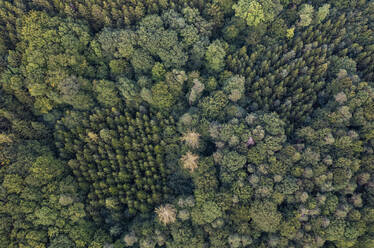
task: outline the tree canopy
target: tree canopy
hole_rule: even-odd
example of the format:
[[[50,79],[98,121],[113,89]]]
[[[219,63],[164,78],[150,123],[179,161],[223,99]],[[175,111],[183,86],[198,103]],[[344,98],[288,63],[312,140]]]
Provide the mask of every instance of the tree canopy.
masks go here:
[[[45,0],[0,0],[0,248],[266,248],[374,248],[374,2],[367,0],[354,1],[286,0],[136,0],[127,1],[75,0],[64,1]]]

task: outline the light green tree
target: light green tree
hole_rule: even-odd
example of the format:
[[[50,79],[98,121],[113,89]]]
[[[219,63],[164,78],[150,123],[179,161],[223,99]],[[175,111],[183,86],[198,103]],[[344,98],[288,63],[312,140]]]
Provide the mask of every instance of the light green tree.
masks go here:
[[[246,21],[249,26],[257,26],[263,23],[268,23],[274,20],[278,13],[282,10],[282,6],[279,1],[267,0],[239,0],[237,4],[234,4],[232,8],[235,12],[235,16],[239,17]]]
[[[218,72],[222,70],[224,68],[225,64],[224,59],[226,55],[225,47],[228,45],[226,43],[219,40],[215,40],[208,48],[205,55],[206,60],[208,69],[209,69],[214,72]]]
[[[315,17],[315,21],[316,23],[320,23],[326,18],[329,13],[330,8],[330,4],[324,4],[323,6],[319,7]]]
[[[298,23],[298,25],[303,27],[308,26],[310,25],[313,19],[314,9],[312,5],[307,4],[303,4],[300,9],[299,14],[300,19]]]

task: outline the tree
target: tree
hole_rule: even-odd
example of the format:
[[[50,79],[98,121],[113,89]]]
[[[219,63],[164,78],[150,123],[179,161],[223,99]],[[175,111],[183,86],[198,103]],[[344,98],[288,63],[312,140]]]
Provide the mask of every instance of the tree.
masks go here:
[[[69,239],[70,238],[65,235],[58,235],[58,236],[54,238],[51,242],[51,243],[49,247],[54,248],[69,248],[74,247],[74,242]]]
[[[57,17],[51,18],[44,12],[32,11],[26,15],[19,21],[19,35],[20,41],[19,46],[23,54],[22,58],[18,67],[19,69],[17,74],[12,73],[14,77],[20,77],[25,79],[23,85],[29,92],[32,96],[36,97],[34,105],[37,111],[41,113],[47,113],[57,105],[62,103],[69,104],[79,108],[88,108],[92,106],[92,103],[87,95],[87,85],[81,80],[75,80],[77,77],[70,75],[83,76],[88,76],[90,73],[90,68],[83,54],[87,46],[91,39],[88,28],[82,23],[75,23],[71,18],[65,19]]]
[[[164,65],[162,63],[156,62],[152,69],[152,79],[156,81],[161,81],[165,79],[166,70],[165,69]]]
[[[170,224],[176,221],[176,210],[173,205],[169,204],[166,204],[155,209],[155,211],[158,217],[159,221],[165,225]]]
[[[173,127],[173,118],[164,119],[163,114],[155,112],[132,112],[128,107],[122,107],[122,100],[118,107],[99,107],[89,113],[83,113],[74,111],[68,112],[56,125],[56,138],[60,144],[59,151],[65,158],[70,159],[68,163],[79,183],[81,190],[88,193],[89,200],[88,205],[91,209],[91,216],[97,219],[102,216],[98,208],[102,208],[116,215],[117,220],[126,214],[133,215],[138,211],[145,213],[152,209],[154,204],[158,204],[170,190],[165,179],[169,172],[165,165],[165,161],[177,164],[178,154],[168,155],[174,152],[167,149],[179,140]],[[59,197],[59,203],[66,204],[67,211],[65,215],[72,222],[78,221],[85,216],[80,204],[66,200],[66,193]]]
[[[58,218],[58,212],[48,207],[41,207],[35,211],[35,215],[36,219],[34,220],[34,224],[39,225],[49,226],[54,225],[56,221]]]
[[[132,246],[136,243],[138,242],[138,240],[134,232],[132,232],[130,233],[125,235],[123,239],[126,245],[131,247]]]
[[[136,74],[140,74],[149,73],[153,67],[155,62],[151,55],[146,50],[139,48],[141,49],[136,49],[131,57],[130,61],[133,68]]]
[[[228,104],[228,100],[226,95],[221,91],[216,91],[212,96],[208,96],[201,99],[199,103],[199,107],[201,108],[203,115],[210,119],[215,119],[219,117],[223,117],[224,113],[223,111],[227,104]]]
[[[9,193],[14,193],[19,194],[23,190],[24,184],[23,180],[19,175],[13,174],[9,174],[4,177],[2,185]]]
[[[152,92],[153,105],[162,110],[167,110],[171,108],[174,104],[176,100],[166,82],[160,82],[152,86],[151,92]]]
[[[115,106],[119,104],[120,100],[118,96],[118,92],[116,88],[115,83],[107,80],[102,80],[96,81],[96,79],[93,83],[94,87],[94,90],[97,94],[97,100],[102,104],[105,106]]]
[[[244,86],[245,82],[245,78],[241,76],[235,75],[226,80],[223,87],[224,92],[228,94],[228,97],[231,101],[236,102],[242,98],[244,94],[245,88]]]
[[[95,53],[95,55],[108,61],[114,58],[119,58],[130,59],[134,52],[136,43],[136,36],[134,32],[130,30],[115,30],[107,28],[104,28],[101,32],[97,34],[96,39],[90,44]]]
[[[323,6],[319,7],[317,12],[315,18],[316,23],[320,23],[328,16],[330,7],[330,4],[324,4]]]
[[[239,0],[237,4],[234,4],[232,8],[235,12],[235,16],[237,16],[245,20],[248,25],[256,27],[261,24],[266,23],[272,22],[273,20],[278,14],[282,9],[282,5],[278,2],[280,1],[263,0]]]
[[[37,158],[35,162],[32,165],[30,169],[30,176],[35,178],[35,179],[39,181],[40,184],[45,184],[51,181],[56,178],[60,178],[63,174],[64,176],[65,169],[62,161],[56,159],[51,155],[45,155],[47,156],[42,156]]]
[[[195,154],[190,153],[192,152],[187,152],[186,154],[181,157],[181,161],[184,168],[190,170],[190,172],[194,172],[195,169],[198,168],[198,162],[199,156]]]
[[[225,153],[221,162],[222,166],[223,167],[227,168],[231,171],[236,171],[239,169],[243,168],[243,167],[246,163],[246,156],[238,154],[236,151],[231,151],[226,153]]]
[[[189,131],[185,133],[184,133],[181,139],[187,146],[193,149],[199,148],[200,144],[200,136],[202,136],[198,133],[193,131]]]
[[[300,9],[299,14],[300,19],[298,23],[298,25],[303,27],[308,26],[310,25],[313,19],[314,9],[312,5],[307,4],[303,4]]]
[[[256,201],[251,204],[250,211],[250,215],[253,220],[255,227],[256,227],[263,231],[268,232],[276,232],[279,228],[280,222],[281,224],[282,215],[277,211],[277,207],[274,203],[267,201]]]
[[[294,33],[295,27],[290,27],[292,28],[288,28],[287,31],[286,36],[288,40],[289,38],[289,40],[293,38],[294,37]]]
[[[225,50],[227,45],[226,43],[219,40],[216,40],[211,43],[207,49],[205,54],[205,58],[207,62],[207,68],[213,72],[219,72],[224,69],[225,64],[224,59],[226,55],[226,51]]]
[[[201,96],[205,88],[205,85],[198,80],[199,79],[195,79],[193,80],[194,84],[193,87],[192,87],[188,98],[189,102],[190,106],[191,105],[197,101]]]
[[[158,56],[167,68],[173,67],[175,68],[179,68],[185,64],[188,58],[183,50],[183,48],[178,42],[177,32],[170,30],[165,30],[164,25],[162,20],[159,16],[153,15],[149,15],[144,18],[140,23],[139,28],[137,31],[138,37],[138,43],[152,55],[154,56]]]
[[[120,77],[117,83],[118,87],[118,88],[124,98],[125,98],[126,102],[138,102],[139,100],[140,90],[137,84],[133,81],[125,77]]]
[[[297,0],[160,0],[128,1],[72,0],[66,1],[44,0],[0,0],[0,247],[34,247],[121,248],[128,246],[147,248],[162,247],[172,248],[273,247],[349,247],[366,248],[373,247],[374,225],[374,144],[373,43],[374,1],[358,0],[307,1]]]
[[[215,202],[211,201],[206,201],[200,207],[196,207],[192,210],[192,214],[191,214],[193,222],[200,225],[207,224],[211,223],[218,218],[222,217],[223,214],[221,209],[220,208]]]

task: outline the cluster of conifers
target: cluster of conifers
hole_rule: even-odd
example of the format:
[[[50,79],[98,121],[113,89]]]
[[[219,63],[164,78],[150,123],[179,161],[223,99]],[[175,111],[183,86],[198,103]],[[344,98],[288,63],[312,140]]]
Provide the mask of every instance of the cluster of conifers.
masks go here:
[[[73,128],[69,127],[69,115],[58,122],[56,129],[57,146],[62,156],[70,159],[68,163],[82,188],[88,190],[88,198],[91,206],[97,209],[105,205],[109,210],[123,210],[126,206],[130,214],[149,211],[152,206],[159,203],[170,191],[166,185],[167,170],[163,160],[163,149],[162,130],[175,121],[171,118],[167,119],[159,119],[153,114],[121,112],[115,109],[98,109],[90,114],[82,114],[81,119],[82,124]]]

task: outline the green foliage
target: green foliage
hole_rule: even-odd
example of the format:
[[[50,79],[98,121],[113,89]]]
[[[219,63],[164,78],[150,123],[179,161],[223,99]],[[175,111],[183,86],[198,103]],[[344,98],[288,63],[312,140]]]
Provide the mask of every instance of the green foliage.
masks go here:
[[[146,49],[151,55],[158,56],[167,68],[171,67],[178,68],[184,65],[187,61],[187,57],[184,53],[181,46],[177,43],[178,41],[177,33],[173,31],[169,31],[164,29],[162,19],[156,15],[144,17],[140,23],[138,31],[138,41],[139,45]]]
[[[69,248],[74,247],[74,243],[65,235],[60,235],[56,237],[51,241],[51,243],[49,247],[54,248]]]
[[[226,106],[228,103],[228,99],[224,92],[220,91],[216,91],[212,96],[208,96],[202,99],[199,104],[202,112],[203,116],[205,116],[209,119],[219,119],[223,117],[224,113],[223,111]]]
[[[320,23],[328,16],[330,7],[331,7],[330,4],[324,4],[323,6],[319,7],[317,12],[316,15],[315,19],[317,23]]]
[[[130,30],[112,30],[105,27],[96,37],[96,41],[91,43],[91,46],[97,56],[103,57],[108,60],[115,58],[120,59],[118,58],[130,59],[134,52],[134,47],[136,44],[135,38],[135,34]],[[99,51],[98,47],[101,48]]]
[[[153,80],[157,81],[161,81],[165,79],[164,78],[166,73],[166,71],[163,64],[159,63],[156,63],[152,69],[152,76]]]
[[[235,10],[235,15],[245,20],[249,26],[258,26],[259,24],[271,22],[277,15],[282,9],[282,5],[277,1],[259,0],[261,1],[253,0],[239,0],[238,3],[233,5],[233,10]]]
[[[204,247],[204,237],[201,229],[196,227],[192,227],[188,225],[175,225],[177,226],[171,228],[171,234],[172,238],[171,240],[166,242],[166,246],[174,248],[180,247],[184,247],[193,248],[193,247],[202,248]]]
[[[238,152],[232,151],[223,155],[223,158],[221,162],[223,167],[225,167],[229,169],[231,171],[235,171],[243,167],[246,163],[246,157],[237,153]]]
[[[333,220],[330,224],[325,231],[326,239],[329,240],[333,241],[337,240],[341,240],[344,238],[344,234],[346,223],[342,220]]]
[[[348,57],[344,57],[332,56],[331,61],[331,73],[334,75],[338,75],[339,71],[341,73],[342,71],[340,70],[345,70],[346,73],[352,74],[356,73],[356,62]]]
[[[23,180],[20,176],[16,175],[9,174],[4,177],[2,185],[9,193],[14,193],[18,194],[22,192],[23,188]]]
[[[249,211],[250,211],[250,215],[256,228],[266,232],[276,232],[279,228],[280,223],[282,218],[281,214],[277,211],[276,206],[276,205],[268,201],[256,201],[251,204]]]
[[[297,230],[300,228],[301,224],[298,220],[294,219],[290,219],[292,220],[285,221],[281,223],[280,228],[280,233],[281,235],[290,239],[294,238],[297,233]]]
[[[51,209],[47,207],[43,207],[41,208],[36,210],[34,214],[35,214],[36,219],[32,222],[36,225],[43,225],[47,226],[54,225],[58,217],[58,216],[57,212],[56,212]]]
[[[30,177],[32,177],[39,181],[40,184],[44,184],[49,182],[53,180],[61,178],[63,175],[65,169],[62,161],[56,159],[51,155],[47,156],[42,156],[37,158],[30,168]]]
[[[211,43],[207,49],[205,54],[205,58],[207,62],[207,68],[213,72],[218,72],[222,71],[225,65],[224,58],[225,60],[226,52],[226,48],[227,44],[219,40],[215,40],[215,41]]]
[[[7,228],[0,227],[0,234],[8,241],[8,245],[16,247],[22,246],[31,247],[46,247],[47,244],[52,247],[83,247],[91,242],[93,235],[86,231],[88,237],[85,244],[80,242],[83,237],[74,236],[71,227],[74,226],[79,229],[83,229],[82,222],[86,215],[81,195],[78,191],[76,181],[71,176],[66,177],[67,168],[64,162],[52,156],[50,150],[35,142],[31,143],[19,144],[2,151],[1,156],[10,156],[12,162],[9,166],[0,168],[0,181],[2,181],[2,186],[1,201],[7,202],[0,209],[0,216],[5,222],[9,216],[13,220]],[[11,149],[12,153],[7,155],[8,149]],[[91,224],[90,228],[95,227]]]
[[[80,182],[81,188],[89,190],[90,205],[96,209],[105,206],[109,211],[120,212],[126,209],[133,215],[136,211],[145,212],[149,211],[151,206],[159,204],[164,195],[170,193],[166,183],[167,170],[164,161],[165,151],[158,143],[166,144],[162,137],[161,130],[168,127],[172,123],[172,118],[167,120],[159,119],[162,115],[146,115],[138,112],[134,115],[129,112],[120,112],[114,108],[110,109],[96,109],[94,113],[68,113],[58,124],[56,128],[56,136],[61,156],[70,160],[69,165]],[[84,128],[78,123],[70,123],[69,119],[77,114],[83,123]],[[123,196],[119,192],[124,192]]]
[[[294,36],[294,32],[295,28],[294,27],[290,27],[292,28],[287,29],[286,37],[289,39],[292,39]]]
[[[140,90],[138,85],[133,81],[125,77],[120,77],[117,83],[118,87],[118,88],[126,102],[129,105],[134,102],[139,102],[139,96]]]
[[[171,109],[177,102],[177,100],[181,95],[184,84],[187,79],[186,73],[183,71],[174,70],[165,74],[165,81],[161,81],[154,84],[151,88],[152,100],[150,98],[148,101],[151,105],[163,111],[167,111]],[[146,93],[143,89],[143,94]],[[147,99],[148,97],[144,98]]]
[[[233,5],[233,9],[235,10],[236,16],[243,18],[247,23],[248,25],[255,26],[265,21],[265,15],[263,6],[258,2],[256,1],[250,1],[240,0],[237,5]]]
[[[303,4],[300,9],[299,12],[300,22],[299,20],[298,25],[303,27],[308,26],[310,25],[313,19],[314,9],[312,5],[307,4]],[[319,15],[318,18],[321,18],[321,13],[317,14]]]
[[[168,110],[169,109],[175,104],[176,100],[176,99],[173,95],[168,86],[167,83],[163,82],[159,82],[153,86],[151,90],[153,99],[157,99],[158,100],[154,102],[154,104],[157,108],[162,109]]]
[[[244,85],[245,81],[245,78],[240,76],[232,76],[234,77],[230,77],[224,84],[223,89],[226,94],[228,94],[228,97],[231,101],[236,102],[242,98],[244,94],[245,89]]]
[[[211,223],[218,218],[222,217],[222,211],[219,206],[215,202],[211,201],[207,201],[202,204],[202,206],[198,206],[192,210],[191,217],[192,215],[192,221],[197,224],[200,225]]]
[[[72,19],[63,19],[56,17],[51,18],[43,12],[32,11],[19,21],[19,35],[20,43],[17,44],[18,48],[23,54],[14,66],[17,70],[10,69],[8,72],[9,78],[22,78],[22,84],[11,90],[18,91],[25,87],[31,96],[35,98],[34,107],[41,113],[47,113],[58,104],[64,103],[69,104],[79,109],[86,109],[92,106],[93,102],[87,95],[86,91],[89,87],[81,76],[89,76],[91,68],[88,65],[86,59],[83,55],[84,51],[91,39],[88,28],[82,23],[74,23]]]
[[[93,86],[94,86],[94,90],[97,94],[97,98],[99,102],[105,106],[112,107],[112,106],[116,106],[120,101],[119,97],[118,99],[118,94],[116,90],[115,85],[114,83],[106,80],[102,80],[98,81],[94,81]]]
[[[280,184],[276,186],[276,190],[283,194],[288,195],[294,194],[299,188],[299,187],[297,184],[297,183],[296,179],[287,177],[289,178],[284,179]]]
[[[65,1],[43,0],[2,0],[0,7],[0,247],[152,248],[295,247],[373,247],[374,221],[373,151],[374,143],[374,96],[373,91],[374,67],[374,2],[362,0],[358,1],[244,0],[150,0],[128,1],[73,0]]]

